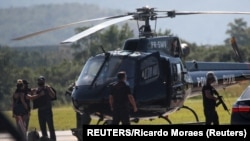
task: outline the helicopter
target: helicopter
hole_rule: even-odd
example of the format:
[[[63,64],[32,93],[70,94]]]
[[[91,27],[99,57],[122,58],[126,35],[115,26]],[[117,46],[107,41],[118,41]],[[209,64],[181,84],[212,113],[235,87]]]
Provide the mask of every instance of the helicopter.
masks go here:
[[[206,79],[206,75],[208,71],[213,71],[216,76],[215,88],[222,88],[236,84],[241,81],[250,80],[250,63],[238,62],[212,62],[186,61],[185,58],[190,52],[190,48],[176,36],[157,36],[151,28],[150,21],[154,21],[163,18],[173,18],[180,15],[203,14],[250,14],[250,12],[204,11],[174,11],[159,10],[146,6],[141,8],[137,8],[136,12],[132,12],[122,15],[104,17],[76,22],[25,35],[14,39],[15,40],[21,40],[47,32],[64,28],[76,24],[95,21],[107,20],[67,39],[61,42],[63,44],[73,43],[89,35],[99,31],[109,26],[122,22],[130,20],[141,21],[145,23],[138,28],[139,33],[139,37],[127,39],[124,43],[121,50],[106,51],[102,48],[104,52],[91,57],[87,60],[77,80],[69,87],[67,92],[71,97],[73,107],[76,113],[77,124],[75,129],[72,129],[73,134],[80,138],[79,131],[83,125],[90,124],[92,116],[98,117],[98,124],[102,121],[107,121],[112,120],[112,112],[109,107],[108,98],[110,90],[110,86],[116,81],[116,74],[120,71],[125,71],[127,75],[127,81],[135,98],[138,108],[137,113],[131,113],[131,120],[137,122],[141,119],[146,118],[150,119],[159,118],[165,119],[168,123],[173,124],[167,116],[182,108],[189,109],[195,116],[198,122],[197,115],[194,110],[184,105],[184,103],[188,98],[200,95],[202,87],[205,83]],[[235,40],[232,40],[232,47],[238,48]]]

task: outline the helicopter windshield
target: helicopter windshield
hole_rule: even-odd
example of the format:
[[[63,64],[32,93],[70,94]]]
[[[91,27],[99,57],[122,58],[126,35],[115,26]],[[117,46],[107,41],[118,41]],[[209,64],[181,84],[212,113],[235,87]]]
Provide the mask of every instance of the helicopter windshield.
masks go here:
[[[112,56],[112,57],[107,60],[109,61],[104,62],[105,58],[105,56],[98,56],[96,57],[90,58],[86,63],[76,83],[76,85],[90,85],[95,78],[97,76],[95,83],[96,85],[100,85],[105,83],[104,82],[114,81],[116,79],[116,75],[118,71],[123,70],[127,72],[127,76],[130,77],[134,77],[134,69],[132,69],[135,65],[135,61],[129,58],[118,57]],[[97,75],[98,73],[100,69],[100,72],[98,76]],[[103,67],[100,66],[104,65],[103,66]]]

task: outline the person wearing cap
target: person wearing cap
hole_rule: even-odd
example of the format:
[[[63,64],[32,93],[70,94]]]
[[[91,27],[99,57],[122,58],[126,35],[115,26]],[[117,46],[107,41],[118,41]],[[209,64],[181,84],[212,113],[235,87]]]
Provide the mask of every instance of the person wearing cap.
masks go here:
[[[16,89],[12,97],[12,107],[13,117],[15,118],[18,130],[20,131],[25,138],[26,136],[26,129],[25,120],[24,118],[26,114],[27,116],[28,110],[28,106],[25,101],[25,97],[23,89],[23,83],[22,79],[19,79],[17,80]]]
[[[55,129],[54,128],[53,118],[52,105],[51,98],[55,97],[55,94],[51,87],[45,83],[45,77],[43,76],[39,76],[37,80],[37,83],[38,87],[33,90],[33,92],[40,96],[37,98],[33,100],[33,108],[38,108],[38,118],[42,136],[41,138],[46,139],[48,138],[47,129],[46,125],[47,127],[48,125],[50,136],[50,140],[56,141]]]
[[[219,98],[215,97],[215,90],[213,86],[212,85],[216,80],[216,78],[214,72],[210,71],[206,73],[206,83],[202,88],[203,106],[204,107],[205,123],[207,125],[219,125],[219,118],[216,109],[216,102],[218,99]]]
[[[26,80],[24,79],[22,80],[23,82],[23,90],[25,97],[25,101],[28,107],[28,111],[27,115],[24,116],[24,120],[26,124],[26,130],[28,130],[30,116],[31,106],[30,97],[29,99],[29,94],[31,94],[31,87],[30,89],[28,84],[30,83]]]

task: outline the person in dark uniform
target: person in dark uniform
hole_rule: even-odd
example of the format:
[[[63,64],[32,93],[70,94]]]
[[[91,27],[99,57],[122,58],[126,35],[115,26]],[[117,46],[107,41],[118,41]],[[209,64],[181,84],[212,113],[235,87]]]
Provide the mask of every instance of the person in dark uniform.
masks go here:
[[[129,104],[131,104],[134,112],[137,112],[137,108],[136,103],[132,94],[130,88],[126,83],[126,72],[122,71],[120,72],[118,72],[117,76],[118,80],[112,87],[112,88],[111,92],[109,96],[109,100],[111,111],[113,111],[113,117],[112,124],[116,125],[120,125],[119,124],[121,121],[122,125],[130,125],[130,114]]]
[[[27,115],[24,116],[24,120],[26,125],[26,130],[28,130],[30,116],[31,108],[31,104],[30,99],[28,95],[31,94],[31,87],[30,89],[28,84],[30,83],[28,81],[23,79],[22,82],[23,80],[23,90],[25,97],[25,101],[28,107],[28,111]]]
[[[215,82],[216,80],[214,73],[210,71],[210,72],[207,73],[206,78],[206,83],[202,88],[203,106],[204,107],[205,123],[207,125],[219,125],[219,118],[216,109],[216,102],[218,98],[216,97],[215,96],[215,90],[213,86],[211,84]]]
[[[37,81],[38,86],[33,92],[39,95],[40,95],[40,97],[34,100],[34,106],[38,108],[38,118],[42,136],[41,138],[45,139],[48,138],[47,130],[46,126],[48,126],[50,135],[50,140],[56,141],[55,129],[54,128],[53,118],[52,105],[51,98],[55,97],[55,94],[51,87],[45,84],[45,78],[44,76],[40,76]]]

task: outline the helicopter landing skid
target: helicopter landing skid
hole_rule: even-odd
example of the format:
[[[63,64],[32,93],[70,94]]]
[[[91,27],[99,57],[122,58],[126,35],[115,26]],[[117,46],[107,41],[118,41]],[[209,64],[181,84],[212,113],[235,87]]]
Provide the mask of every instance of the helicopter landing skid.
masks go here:
[[[184,108],[189,110],[194,114],[196,121],[196,122],[200,122],[199,121],[198,117],[195,111],[189,107],[184,105],[180,108]]]
[[[163,118],[164,119],[170,124],[172,124],[171,120],[167,117],[169,116],[159,116],[159,118]]]
[[[187,109],[191,111],[195,117],[196,122],[190,123],[180,123],[183,124],[205,124],[203,122],[199,122],[199,119],[195,111],[191,108],[187,106],[184,105],[177,110],[180,110],[182,108]],[[172,124],[172,123],[168,116],[164,116],[160,115],[159,118],[163,118],[164,119],[170,124]]]
[[[200,123],[199,120],[199,119],[195,111],[191,108],[187,106],[183,105],[179,110],[182,108],[190,110],[194,115],[195,117],[196,123]]]

